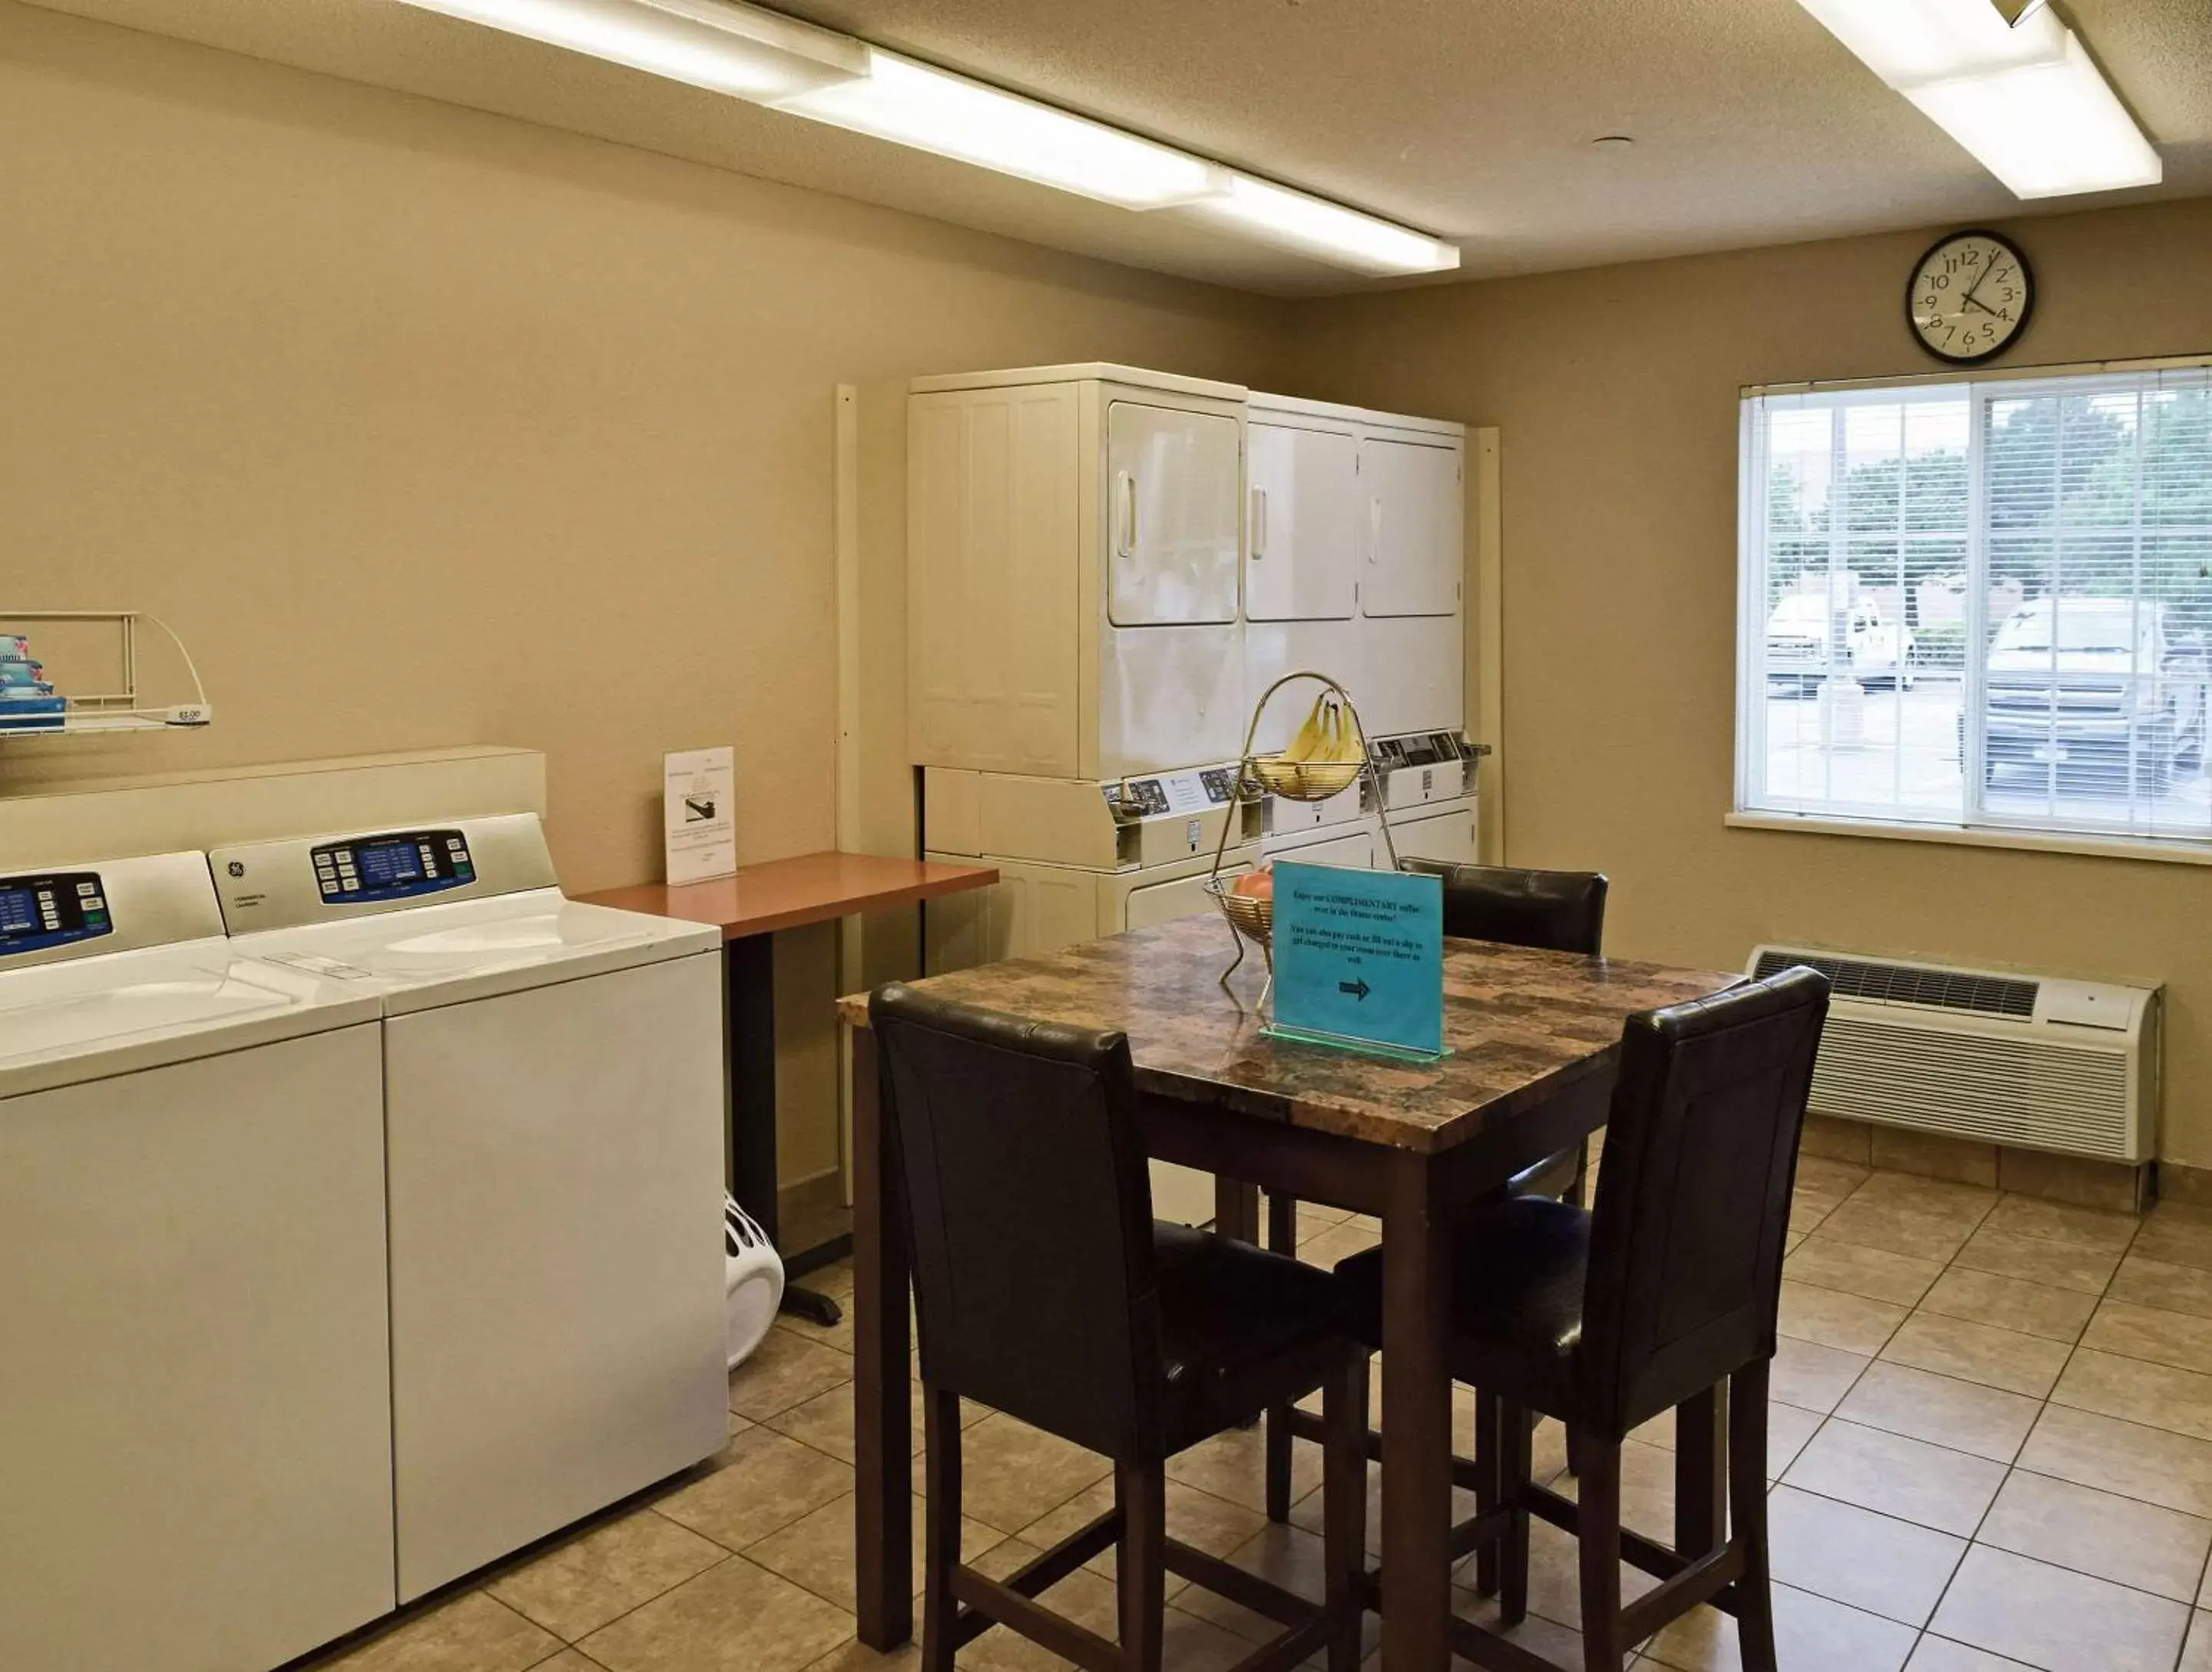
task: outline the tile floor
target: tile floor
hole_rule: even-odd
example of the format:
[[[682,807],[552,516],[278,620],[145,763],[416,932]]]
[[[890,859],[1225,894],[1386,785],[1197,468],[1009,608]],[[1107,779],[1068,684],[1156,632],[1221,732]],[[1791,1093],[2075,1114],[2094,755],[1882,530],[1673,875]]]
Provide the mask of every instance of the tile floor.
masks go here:
[[[2212,1672],[2212,1212],[2164,1207],[2142,1219],[1808,1157],[1796,1201],[1771,1419],[1775,1602],[1784,1672]],[[850,1334],[786,1318],[732,1382],[731,1444],[716,1460],[309,1663],[319,1672],[862,1672],[915,1658],[873,1655],[853,1640]],[[967,1435],[966,1553],[987,1570],[1006,1571],[1105,1506],[1103,1462],[997,1414],[975,1412]],[[1318,1582],[1318,1456],[1302,1445],[1292,1525],[1264,1521],[1257,1435],[1232,1433],[1173,1462],[1170,1526],[1188,1541],[1310,1592]],[[1222,1672],[1271,1627],[1172,1578],[1167,1663],[1179,1672]],[[1580,1665],[1572,1542],[1539,1523],[1524,1645],[1565,1667]],[[1663,1535],[1671,1529],[1670,1426],[1663,1419],[1630,1442],[1623,1498],[1630,1523]],[[1735,1672],[1734,1625],[1704,1609],[1644,1645],[1642,1672]],[[1375,1241],[1373,1222],[1305,1209],[1302,1252],[1328,1262]],[[1085,1571],[1049,1593],[1054,1604],[1110,1636],[1114,1630],[1109,1579]],[[1053,1657],[998,1631],[962,1652],[974,1672],[1046,1672]],[[1559,1472],[1560,1436],[1547,1426],[1539,1471]],[[1495,1610],[1468,1590],[1460,1603],[1474,1618]],[[836,1293],[849,1271],[811,1279]]]

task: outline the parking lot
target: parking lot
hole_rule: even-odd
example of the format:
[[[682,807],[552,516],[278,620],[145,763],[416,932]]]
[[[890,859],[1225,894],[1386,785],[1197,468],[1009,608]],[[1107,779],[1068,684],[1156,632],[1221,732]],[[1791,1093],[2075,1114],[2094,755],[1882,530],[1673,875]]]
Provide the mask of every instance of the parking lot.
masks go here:
[[[1873,689],[1864,693],[1855,739],[1848,712],[1828,713],[1818,695],[1770,695],[1766,706],[1765,800],[1844,802],[1866,812],[1893,809],[1898,816],[1954,820],[1962,815],[1962,781],[1958,744],[1961,683],[1923,675],[1910,691]],[[2069,763],[2003,765],[1985,796],[1984,811],[1996,818],[2035,815],[2068,821],[2129,823],[2144,833],[2212,835],[2212,783],[2202,764],[2176,776],[2163,795],[2130,800],[2120,774]]]

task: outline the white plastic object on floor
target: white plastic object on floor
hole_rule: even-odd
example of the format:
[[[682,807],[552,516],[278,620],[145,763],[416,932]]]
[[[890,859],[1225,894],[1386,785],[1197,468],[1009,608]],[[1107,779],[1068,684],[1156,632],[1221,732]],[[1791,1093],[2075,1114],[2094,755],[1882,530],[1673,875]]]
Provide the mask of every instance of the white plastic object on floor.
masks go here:
[[[763,1232],[733,1199],[725,1198],[728,1341],[728,1367],[733,1371],[756,1350],[777,1315],[785,1287],[785,1274],[781,1259]]]

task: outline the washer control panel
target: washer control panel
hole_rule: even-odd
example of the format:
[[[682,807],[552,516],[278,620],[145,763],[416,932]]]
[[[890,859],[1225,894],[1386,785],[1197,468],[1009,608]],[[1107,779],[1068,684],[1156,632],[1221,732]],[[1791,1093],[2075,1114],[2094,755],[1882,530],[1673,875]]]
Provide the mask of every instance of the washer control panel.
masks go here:
[[[404,900],[465,886],[476,880],[475,865],[464,832],[447,829],[357,836],[317,844],[311,850],[319,895],[328,903],[346,906]]]
[[[70,871],[0,877],[0,959],[70,945],[112,933],[114,928],[100,873],[90,871]]]

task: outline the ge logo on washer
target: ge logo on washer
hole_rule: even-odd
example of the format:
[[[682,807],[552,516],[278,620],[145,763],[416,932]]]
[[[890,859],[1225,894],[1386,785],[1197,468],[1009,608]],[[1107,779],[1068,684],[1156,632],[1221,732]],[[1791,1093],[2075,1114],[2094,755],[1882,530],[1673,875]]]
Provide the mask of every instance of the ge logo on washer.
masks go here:
[[[228,874],[234,879],[242,879],[246,873],[246,867],[243,862],[234,860],[228,862],[227,867]]]

